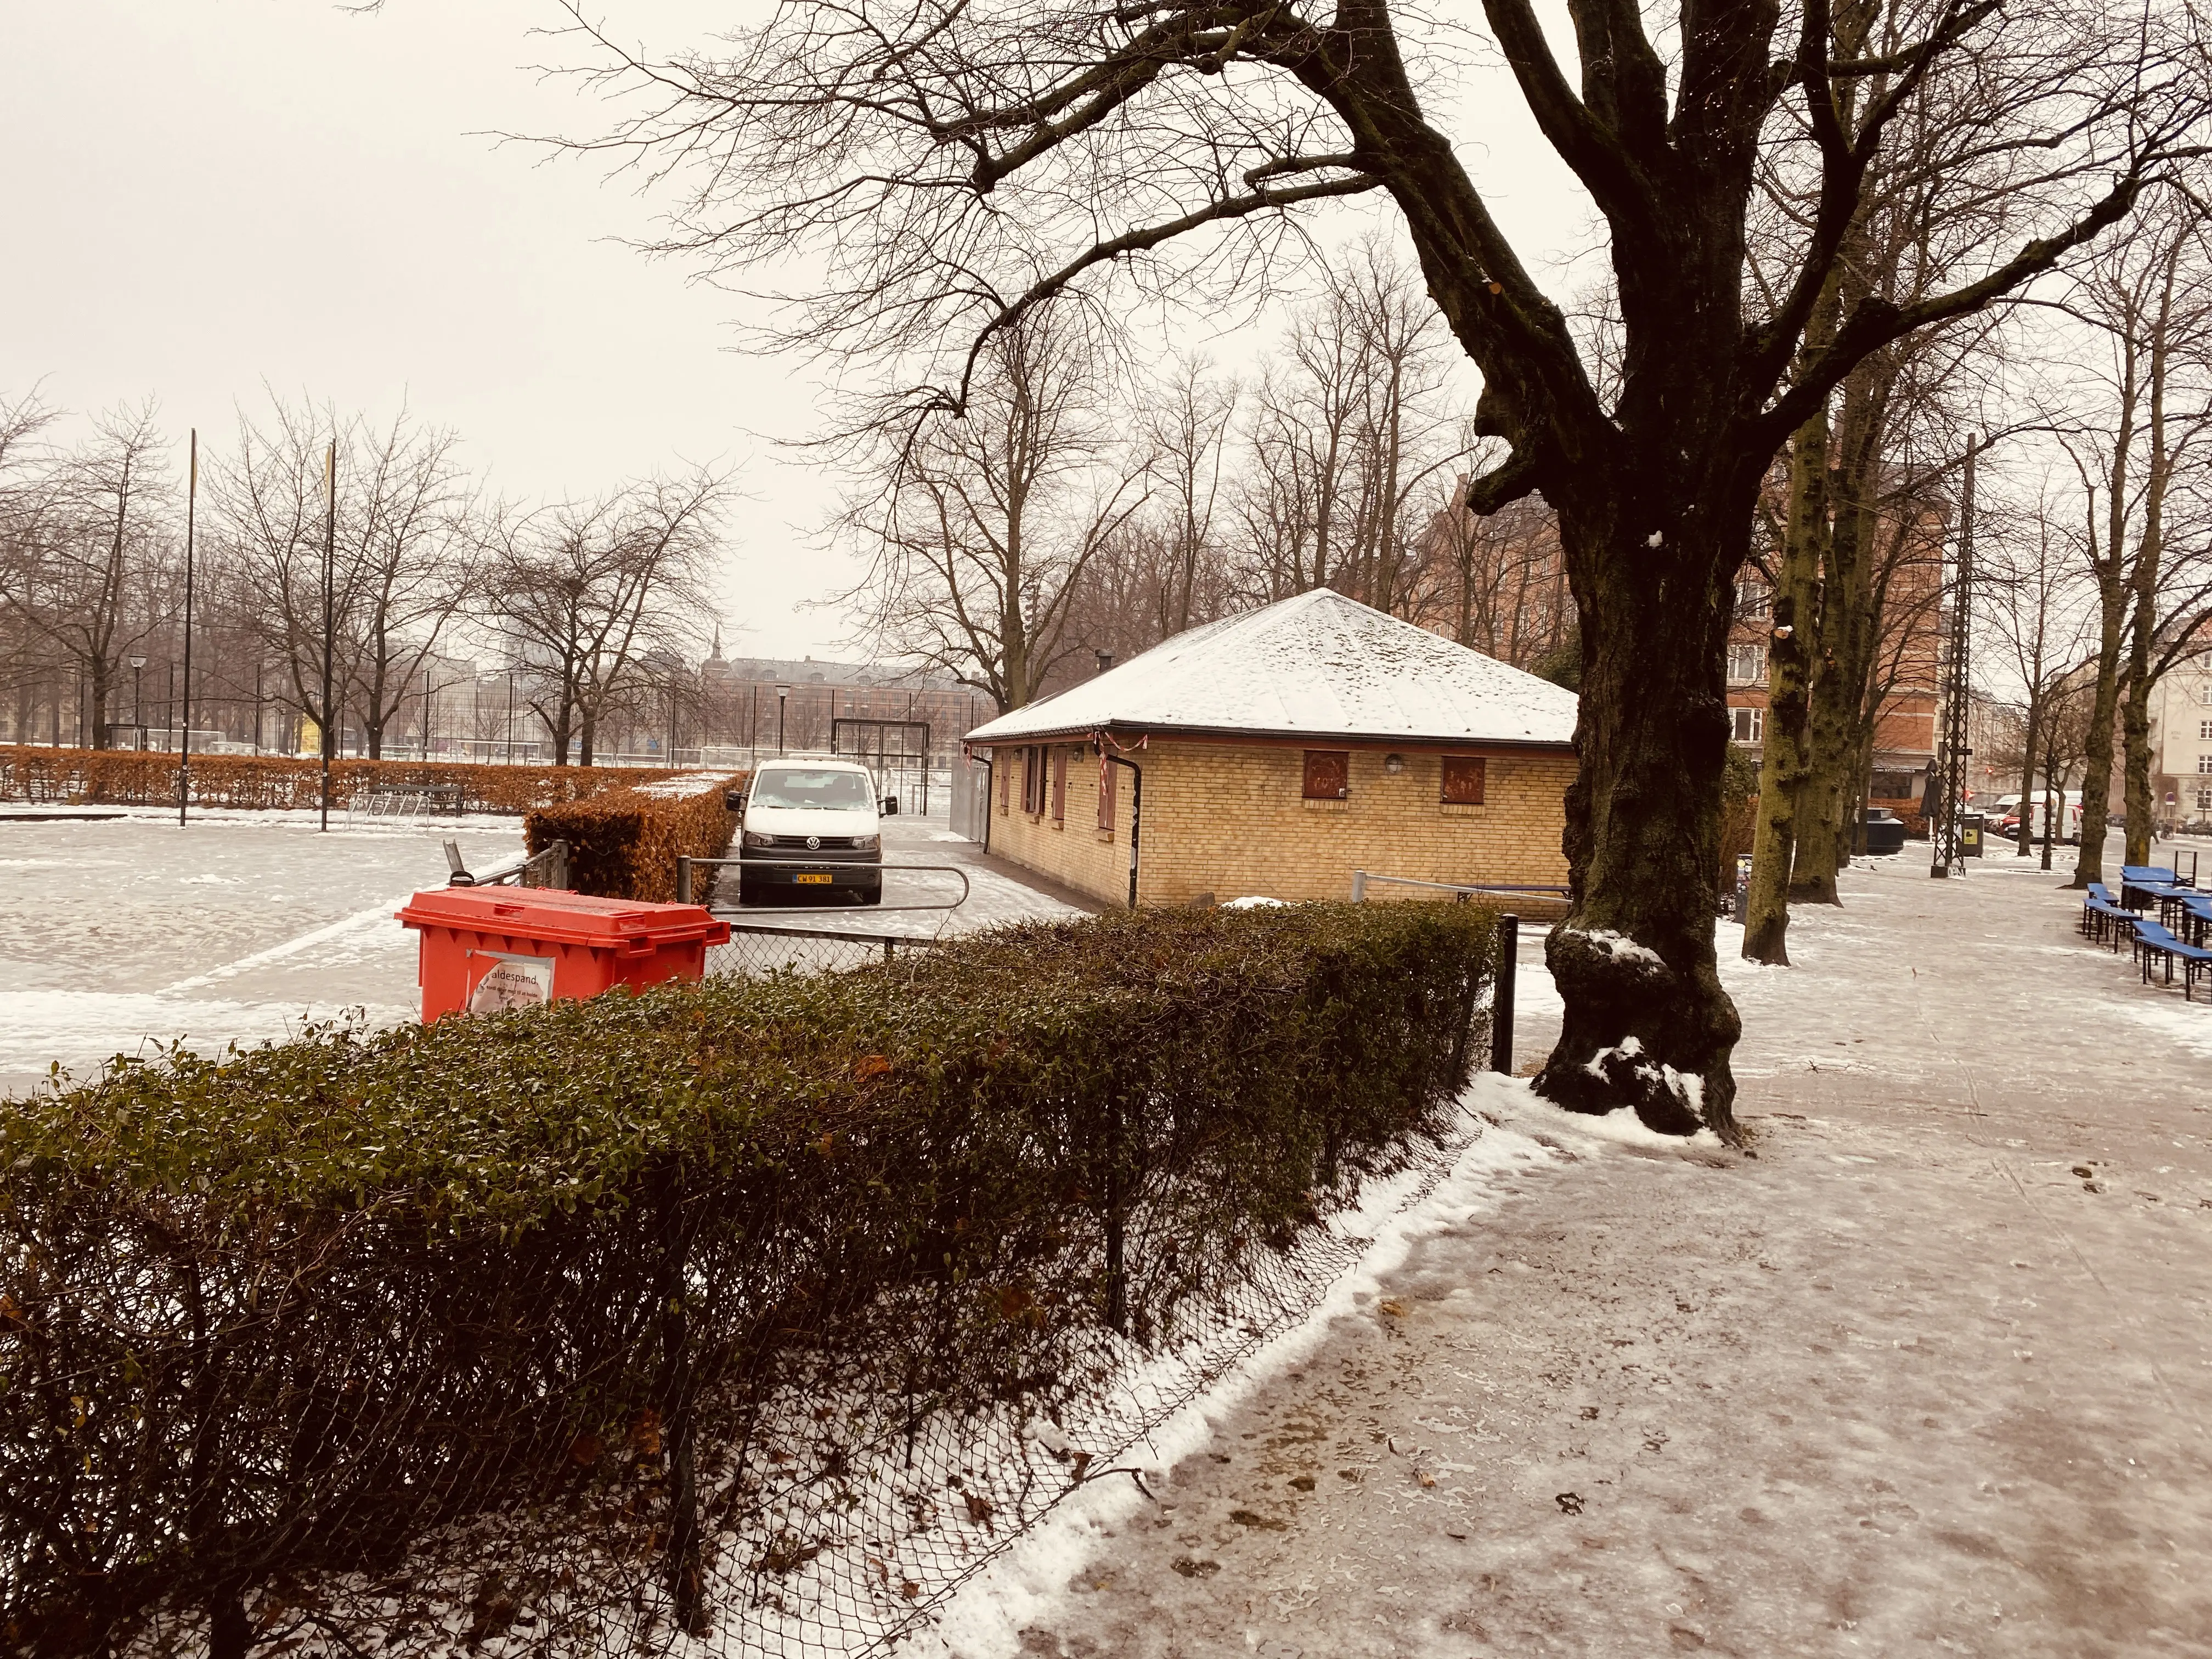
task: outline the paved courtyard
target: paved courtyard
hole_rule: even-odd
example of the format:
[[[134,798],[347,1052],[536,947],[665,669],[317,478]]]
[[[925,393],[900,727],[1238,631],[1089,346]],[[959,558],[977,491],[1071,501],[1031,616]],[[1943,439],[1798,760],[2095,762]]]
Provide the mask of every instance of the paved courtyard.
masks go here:
[[[1407,1260],[1304,1354],[1226,1405],[1146,1501],[1126,1491],[1068,1510],[1057,1543],[979,1582],[948,1626],[952,1651],[1048,1656],[1647,1655],[2207,1655],[2212,1643],[2212,1008],[2137,985],[2128,964],[2075,936],[2076,901],[2050,877],[1996,858],[1950,884],[1928,881],[1923,854],[1851,872],[1844,909],[1800,914],[1788,970],[1724,962],[1747,1028],[1738,1066],[1753,1155],[1624,1144],[1493,1078],[1475,1097],[1532,1155],[1474,1160]],[[1523,955],[1523,1059],[1540,1059],[1550,989],[1534,940]]]

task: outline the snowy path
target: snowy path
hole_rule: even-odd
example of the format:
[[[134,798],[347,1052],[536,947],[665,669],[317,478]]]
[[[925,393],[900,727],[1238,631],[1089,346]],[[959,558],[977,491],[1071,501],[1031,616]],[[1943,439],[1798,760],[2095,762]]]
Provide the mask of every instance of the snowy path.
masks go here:
[[[1429,1236],[1297,1356],[1219,1401],[1210,1424],[1171,1449],[1157,1504],[1121,1490],[1068,1505],[1057,1528],[970,1586],[945,1622],[939,1651],[1065,1656],[1737,1654],[2208,1655],[2212,1638],[2212,1008],[2136,986],[2125,962],[2076,940],[2073,896],[2000,859],[1949,884],[1904,858],[1847,878],[1847,908],[1793,922],[1794,969],[1727,964],[1747,1032],[1738,1061],[1757,1157],[1664,1152],[1606,1139],[1494,1078],[1475,1097],[1507,1121],[1428,1217]],[[1524,963],[1525,1007],[1540,1018],[1550,987]]]
[[[181,829],[167,812],[136,811],[114,821],[0,823],[0,1093],[21,1092],[55,1063],[83,1076],[112,1054],[180,1038],[199,1051],[286,1036],[303,1024],[358,1006],[377,1024],[413,1017],[417,1006],[415,939],[392,915],[416,889],[442,884],[447,866],[438,843],[450,836],[480,868],[511,856],[520,849],[520,820],[474,817],[418,826],[380,825],[317,834],[311,814],[200,814]]]

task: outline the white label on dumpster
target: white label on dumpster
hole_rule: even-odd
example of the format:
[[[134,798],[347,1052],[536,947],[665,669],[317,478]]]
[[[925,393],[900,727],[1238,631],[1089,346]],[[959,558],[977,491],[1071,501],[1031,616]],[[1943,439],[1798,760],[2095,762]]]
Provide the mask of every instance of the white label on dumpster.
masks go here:
[[[553,958],[501,952],[477,951],[472,956],[492,958],[494,963],[473,990],[469,1005],[470,1012],[491,1012],[515,1007],[540,1006],[550,1001],[555,965]]]

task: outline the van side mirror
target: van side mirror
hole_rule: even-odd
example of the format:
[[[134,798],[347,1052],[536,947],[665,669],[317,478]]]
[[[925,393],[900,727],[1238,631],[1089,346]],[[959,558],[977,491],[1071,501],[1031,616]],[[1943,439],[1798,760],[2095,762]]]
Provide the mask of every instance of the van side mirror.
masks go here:
[[[879,805],[881,812],[887,817],[897,815],[899,809],[898,798],[894,795],[884,797]]]
[[[735,813],[742,813],[744,809],[746,797],[742,791],[726,791],[725,804],[726,811]]]

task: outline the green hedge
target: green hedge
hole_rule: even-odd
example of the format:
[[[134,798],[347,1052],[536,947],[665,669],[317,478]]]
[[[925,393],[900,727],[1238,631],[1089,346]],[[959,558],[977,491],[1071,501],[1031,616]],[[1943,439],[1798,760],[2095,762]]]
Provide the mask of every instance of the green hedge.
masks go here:
[[[1158,1343],[1191,1297],[1237,1281],[1370,1171],[1433,1130],[1467,1075],[1471,1013],[1490,969],[1490,918],[1467,906],[1313,907],[1248,912],[1143,914],[1000,930],[851,974],[720,981],[364,1035],[337,1030],[214,1062],[179,1054],[0,1111],[0,1644],[58,1652],[106,1647],[181,1609],[201,1608],[217,1656],[243,1651],[246,1599],[328,1571],[389,1571],[466,1534],[448,1524],[496,1510],[501,1551],[586,1527],[606,1557],[649,1555],[685,1621],[698,1625],[698,1490],[710,1475],[734,1492],[761,1402],[792,1389],[908,1417],[1075,1389],[1103,1325]]]

